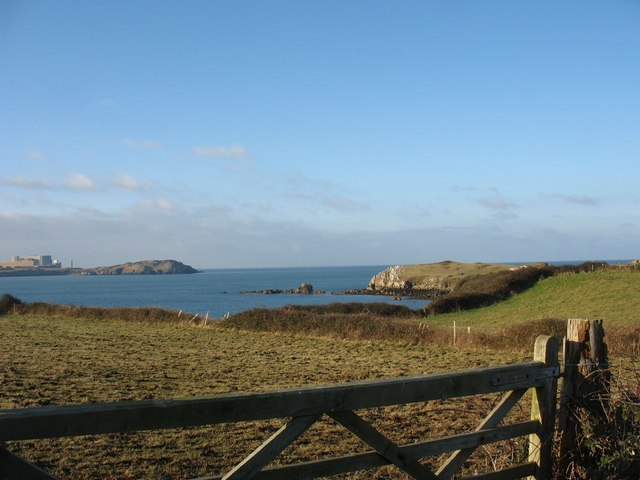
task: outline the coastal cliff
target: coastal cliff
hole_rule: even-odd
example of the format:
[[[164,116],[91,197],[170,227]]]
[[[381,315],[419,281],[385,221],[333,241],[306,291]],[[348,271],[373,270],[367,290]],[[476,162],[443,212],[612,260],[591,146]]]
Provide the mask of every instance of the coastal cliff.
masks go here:
[[[378,273],[370,280],[367,288],[371,290],[398,289],[402,290],[414,287],[409,281],[403,278],[403,273],[404,267],[399,265],[389,267],[381,272]]]
[[[471,276],[512,269],[513,265],[477,263],[464,263],[448,261],[429,264],[405,265],[391,266],[375,275],[369,282],[367,290],[374,292],[386,292],[405,291],[422,292],[434,298],[449,293]]]

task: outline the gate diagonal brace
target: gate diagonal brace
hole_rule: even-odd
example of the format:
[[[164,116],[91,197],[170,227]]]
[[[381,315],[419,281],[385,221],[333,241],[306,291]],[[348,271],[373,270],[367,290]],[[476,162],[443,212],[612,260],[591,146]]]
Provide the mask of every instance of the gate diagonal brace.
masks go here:
[[[288,423],[284,425],[266,441],[223,477],[223,480],[241,480],[253,478],[256,474],[277,457],[281,452],[301,435],[319,419],[321,415],[312,415],[292,418]]]
[[[415,458],[402,451],[399,446],[390,440],[378,431],[374,427],[352,411],[328,412],[329,416],[341,424],[362,440],[373,448],[377,453],[415,479],[426,480],[437,480],[438,478],[433,472],[423,465]]]
[[[482,421],[475,430],[477,432],[487,428],[493,428],[497,426],[522,397],[528,389],[521,389],[519,390],[513,390],[506,393],[492,410]],[[436,472],[439,479],[446,480],[452,478],[455,473],[471,455],[476,449],[476,447],[459,450],[450,455],[448,459],[444,462]]]

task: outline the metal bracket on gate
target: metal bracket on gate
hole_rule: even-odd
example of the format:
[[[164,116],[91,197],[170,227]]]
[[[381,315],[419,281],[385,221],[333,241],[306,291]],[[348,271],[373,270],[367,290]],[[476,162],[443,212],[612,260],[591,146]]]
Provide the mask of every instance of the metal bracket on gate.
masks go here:
[[[534,382],[539,379],[550,378],[559,376],[559,366],[555,366],[542,369],[531,372],[522,373],[520,372],[498,373],[491,376],[491,386],[519,384],[529,384]]]

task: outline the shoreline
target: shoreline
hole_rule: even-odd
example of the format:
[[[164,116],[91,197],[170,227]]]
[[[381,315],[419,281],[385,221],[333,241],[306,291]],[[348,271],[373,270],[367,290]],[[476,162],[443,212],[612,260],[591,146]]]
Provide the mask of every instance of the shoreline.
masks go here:
[[[448,292],[436,289],[396,289],[388,288],[377,290],[365,288],[366,289],[352,289],[330,292],[334,295],[357,295],[380,296],[411,299],[418,300],[434,300],[447,294]]]
[[[148,261],[131,262],[123,264],[109,266],[85,268],[39,267],[0,267],[0,277],[52,276],[64,276],[68,275],[87,276],[122,275],[168,275],[202,273],[188,265],[172,260],[146,260]]]
[[[60,268],[52,269],[37,269],[0,269],[0,277],[14,277],[37,276],[60,276],[78,274],[79,276],[81,269]]]

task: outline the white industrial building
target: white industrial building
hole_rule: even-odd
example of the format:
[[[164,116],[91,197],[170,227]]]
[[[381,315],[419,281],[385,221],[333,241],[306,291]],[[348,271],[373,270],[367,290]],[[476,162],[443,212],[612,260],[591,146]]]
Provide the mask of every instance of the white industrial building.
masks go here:
[[[60,268],[62,263],[58,260],[52,260],[52,255],[32,255],[30,256],[12,256],[11,261],[5,262],[0,262],[0,267],[16,267],[47,268]]]

